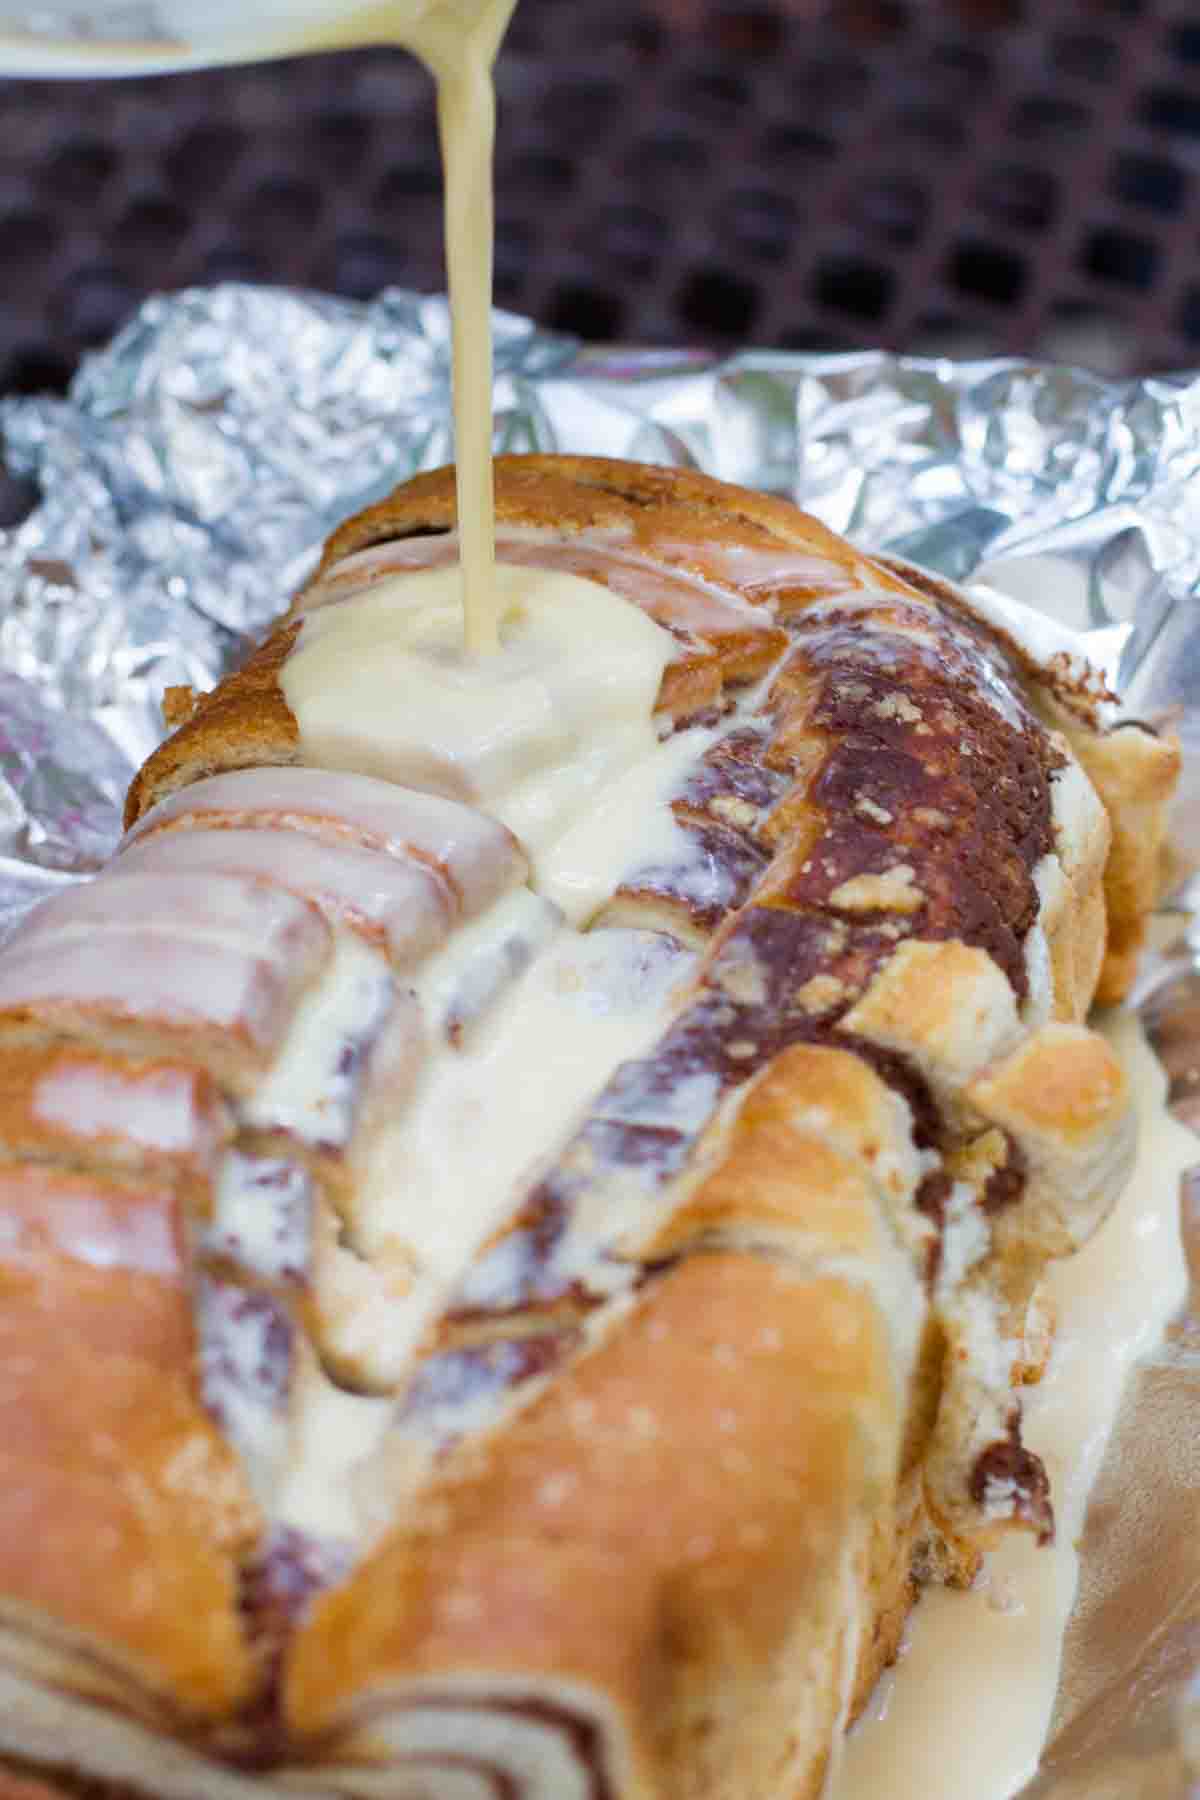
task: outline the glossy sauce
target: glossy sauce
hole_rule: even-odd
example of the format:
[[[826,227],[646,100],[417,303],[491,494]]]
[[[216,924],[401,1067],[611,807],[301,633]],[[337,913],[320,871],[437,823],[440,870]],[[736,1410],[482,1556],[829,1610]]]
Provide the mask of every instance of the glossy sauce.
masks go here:
[[[651,716],[675,639],[630,602],[600,584],[559,570],[498,567],[494,589],[503,630],[497,654],[481,659],[462,649],[464,616],[459,570],[449,565],[384,580],[305,616],[297,643],[280,670],[280,686],[298,726],[303,761],[318,767],[367,775],[483,808],[515,833],[533,864],[543,891],[577,918],[593,906],[597,882],[579,864],[584,850],[573,827],[601,793],[627,829],[646,815],[638,793],[657,782],[667,765],[700,751],[660,745]],[[605,871],[620,865],[620,851],[604,847]]]

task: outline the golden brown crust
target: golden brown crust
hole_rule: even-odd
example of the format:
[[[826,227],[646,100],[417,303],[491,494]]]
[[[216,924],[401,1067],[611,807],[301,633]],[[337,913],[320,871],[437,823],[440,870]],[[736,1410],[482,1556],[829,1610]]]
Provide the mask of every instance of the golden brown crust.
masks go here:
[[[200,1404],[192,1369],[194,1328],[182,1261],[179,1222],[170,1196],[42,1168],[10,1170],[0,1181],[5,1246],[0,1277],[0,1618],[45,1642],[74,1689],[127,1683],[142,1705],[199,1720],[226,1716],[248,1695],[255,1673],[237,1605],[238,1562],[258,1528],[255,1514],[229,1450]]]
[[[691,1257],[661,1278],[601,1346],[562,1377],[494,1443],[471,1452],[423,1499],[424,1524],[404,1527],[342,1587],[323,1601],[293,1647],[286,1680],[289,1717],[300,1735],[361,1731],[369,1740],[371,1710],[401,1703],[405,1685],[515,1679],[613,1704],[634,1737],[625,1754],[680,1793],[716,1792],[738,1772],[745,1798],[773,1793],[752,1760],[761,1677],[787,1649],[828,1654],[843,1623],[844,1579],[866,1525],[891,1504],[900,1417],[883,1322],[873,1299],[839,1279],[812,1279],[747,1254]],[[826,1715],[808,1745],[827,1743],[835,1719]],[[733,1717],[718,1716],[723,1691]]]
[[[651,1264],[711,1242],[735,1242],[744,1247],[772,1247],[815,1264],[834,1261],[876,1272],[887,1260],[887,1236],[910,1194],[902,1172],[908,1132],[889,1113],[895,1102],[881,1080],[855,1056],[822,1046],[797,1043],[776,1056],[749,1089],[730,1128],[722,1135],[719,1157],[686,1200],[665,1219],[655,1237],[637,1244],[639,1254]]]
[[[1096,1193],[1109,1191],[1132,1157],[1134,1126],[1128,1084],[1123,1068],[1105,1039],[1079,1025],[1049,1022],[964,1087],[965,1102],[985,1121],[1008,1133],[1019,1148],[1026,1172],[1027,1198],[1019,1220],[1000,1218],[999,1234],[1028,1235],[1040,1257],[1068,1254],[1085,1241]]]
[[[57,1786],[51,1787],[41,1780],[33,1780],[8,1773],[0,1769],[0,1800],[62,1800],[65,1790]]]
[[[918,1470],[911,1468],[900,1478],[894,1510],[875,1524],[869,1547],[865,1585],[868,1603],[858,1645],[858,1656],[846,1719],[847,1727],[859,1718],[881,1676],[896,1660],[911,1611],[919,1599],[920,1587],[915,1573],[922,1545],[929,1529]],[[924,1428],[918,1432],[915,1440],[924,1446]]]
[[[1175,736],[1157,736],[1133,723],[1101,736],[1066,727],[1072,746],[1112,821],[1112,841],[1103,879],[1107,924],[1106,954],[1095,997],[1100,1005],[1115,1004],[1125,997],[1132,982],[1145,936],[1147,919],[1160,895],[1164,866],[1168,805],[1176,787],[1181,766],[1181,748]]]
[[[8,1759],[0,1768],[0,1800],[161,1800],[153,1784],[134,1788],[122,1782],[111,1783],[102,1779],[98,1780],[62,1768],[44,1769],[18,1759]]]
[[[228,678],[211,693],[193,697],[192,706],[170,736],[136,774],[126,797],[124,820],[127,829],[157,800],[196,780],[238,768],[265,765],[291,765],[299,760],[298,729],[278,684],[278,673],[298,634],[299,624],[277,630],[234,676]]]
[[[689,471],[594,457],[531,455],[496,459],[497,521],[507,524],[542,526],[548,522],[574,531],[633,524],[640,544],[659,538],[658,521],[665,518],[679,543],[678,562],[707,571],[702,540],[709,535],[759,548],[781,542],[803,547],[843,568],[852,565],[857,554],[839,537],[788,502]],[[444,468],[412,478],[379,503],[345,522],[330,538],[310,585],[316,585],[335,563],[373,544],[418,532],[452,529],[457,522],[454,470]]]
[[[0,1579],[0,1618],[45,1644],[61,1662],[65,1686],[86,1692],[94,1679],[88,1663],[97,1661],[102,1693],[126,1685],[142,1706],[162,1704],[166,1716],[211,1720],[229,1717],[252,1690],[255,1673],[237,1609],[236,1552],[246,1539],[244,1522],[233,1532],[228,1498],[236,1480],[227,1448],[180,1381],[137,1361],[64,1346],[57,1331],[33,1329],[26,1313],[0,1329],[0,1369],[22,1375],[22,1410],[3,1407]],[[24,1364],[32,1354],[44,1359],[44,1371],[27,1375]]]
[[[11,1046],[0,1043],[0,1174],[4,1159],[35,1160],[158,1177],[180,1183],[199,1210],[207,1210],[213,1168],[219,1151],[232,1138],[232,1118],[208,1073],[186,1063],[134,1059],[63,1044]]]
[[[200,1403],[193,1376],[195,1336],[181,1219],[170,1192],[57,1169],[16,1165],[0,1170],[0,1295],[0,1619],[9,1631],[28,1632],[43,1672],[54,1670],[66,1691],[111,1696],[136,1712],[200,1721],[230,1715],[256,1677],[237,1602],[238,1564],[257,1532],[257,1519],[231,1454]]]

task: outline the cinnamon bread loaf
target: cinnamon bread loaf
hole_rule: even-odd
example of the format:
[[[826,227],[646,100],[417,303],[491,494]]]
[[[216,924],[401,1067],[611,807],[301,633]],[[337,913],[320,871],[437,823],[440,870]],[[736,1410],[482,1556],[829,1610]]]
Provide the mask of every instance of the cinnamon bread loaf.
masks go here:
[[[968,1581],[1001,1531],[1053,1532],[1053,1494],[1020,1435],[1020,1392],[1048,1351],[1037,1287],[1048,1260],[1075,1251],[1106,1215],[1129,1168],[1133,1125],[1123,1072],[1084,1015],[1130,981],[1155,885],[1177,749],[1139,725],[1109,726],[1097,680],[1067,662],[1045,667],[950,587],[851,547],[787,504],[691,475],[595,460],[531,457],[496,464],[501,568],[574,575],[651,621],[662,671],[639,724],[604,737],[606,762],[547,727],[537,770],[489,744],[458,761],[425,735],[426,698],[390,681],[388,624],[457,553],[452,474],[423,475],[336,532],[313,578],[249,662],[207,695],[171,694],[173,731],[130,789],[126,840],[108,872],[42,905],[0,955],[0,1560],[0,1792],[187,1800],[287,1793],[403,1800],[789,1800],[818,1794],[838,1738],[893,1650],[919,1580]],[[582,634],[567,682],[595,677],[597,710],[617,664]],[[316,646],[329,682],[310,712],[293,674]],[[585,885],[563,876],[565,843],[587,849]]]

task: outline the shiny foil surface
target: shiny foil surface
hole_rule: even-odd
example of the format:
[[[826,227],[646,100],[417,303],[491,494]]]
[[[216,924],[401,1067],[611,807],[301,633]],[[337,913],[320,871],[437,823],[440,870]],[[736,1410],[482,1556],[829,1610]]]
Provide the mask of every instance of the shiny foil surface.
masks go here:
[[[389,291],[369,305],[232,284],[152,300],[109,347],[86,362],[67,399],[17,399],[0,404],[7,465],[40,487],[37,509],[0,540],[0,934],[52,887],[92,873],[116,843],[125,783],[161,735],[159,703],[166,684],[210,685],[288,601],[335,524],[412,473],[451,459],[449,322],[445,300]],[[897,553],[965,584],[978,580],[1055,615],[1120,691],[1129,714],[1179,731],[1187,753],[1168,893],[1135,1000],[1170,1075],[1173,1109],[1200,1131],[1200,836],[1200,375],[1115,383],[1075,370],[1009,361],[951,363],[864,352],[830,356],[748,351],[723,359],[692,353],[582,348],[502,313],[496,316],[496,449],[587,452],[678,465],[787,495],[869,548]],[[1056,1722],[1029,1800],[1200,1800],[1200,1298],[1132,1381],[1085,1532],[1079,1608],[1068,1640]],[[1200,1277],[1200,1178],[1183,1203],[1193,1268]]]

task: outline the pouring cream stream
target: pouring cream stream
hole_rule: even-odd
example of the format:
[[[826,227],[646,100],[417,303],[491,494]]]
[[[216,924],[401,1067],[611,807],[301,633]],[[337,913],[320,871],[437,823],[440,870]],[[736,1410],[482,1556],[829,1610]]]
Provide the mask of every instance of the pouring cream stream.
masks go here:
[[[517,0],[389,0],[371,7],[337,5],[337,0],[272,0],[246,8],[231,0],[165,0],[137,9],[85,5],[50,5],[15,14],[0,9],[0,68],[10,74],[81,76],[141,74],[264,60],[315,51],[374,45],[400,47],[416,55],[429,68],[437,85],[439,130],[444,165],[446,262],[453,337],[453,388],[465,651],[471,657],[488,656],[500,647],[498,600],[494,580],[494,501],[492,471],[492,360],[491,303],[494,229],[492,170],[495,118],[493,63]],[[115,35],[133,16],[146,35],[135,39]]]

